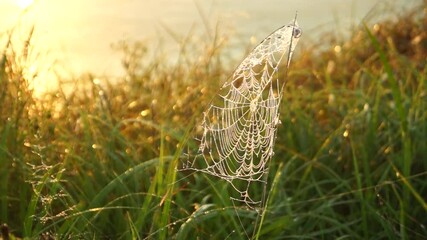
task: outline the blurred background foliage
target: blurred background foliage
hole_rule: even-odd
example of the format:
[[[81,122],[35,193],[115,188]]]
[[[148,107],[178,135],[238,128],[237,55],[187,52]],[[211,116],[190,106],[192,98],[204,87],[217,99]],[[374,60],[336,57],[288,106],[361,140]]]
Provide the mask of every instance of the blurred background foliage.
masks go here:
[[[258,237],[262,239],[302,238],[307,239],[424,239],[427,235],[426,225],[427,125],[426,61],[427,57],[427,9],[424,3],[418,8],[386,20],[355,27],[351,35],[343,40],[330,33],[322,34],[321,41],[308,44],[300,40],[299,51],[292,61],[281,111],[282,124],[279,128],[274,157],[270,165],[268,206],[265,219],[257,234],[255,224],[256,212],[233,204],[229,198],[229,186],[222,181],[199,174],[177,171],[184,152],[197,147],[193,139],[197,132],[202,112],[239,62],[230,62],[224,49],[227,43],[217,36],[204,43],[187,39],[181,43],[181,52],[175,64],[165,60],[168,56],[160,50],[154,54],[149,54],[150,44],[145,42],[121,42],[113,46],[123,53],[122,63],[127,75],[116,81],[88,74],[74,79],[61,79],[58,90],[37,98],[33,97],[26,60],[31,52],[31,30],[24,45],[17,48],[11,40],[1,49],[0,66],[0,217],[4,240],[8,231],[10,237],[52,239],[74,238],[91,239],[245,239]]]

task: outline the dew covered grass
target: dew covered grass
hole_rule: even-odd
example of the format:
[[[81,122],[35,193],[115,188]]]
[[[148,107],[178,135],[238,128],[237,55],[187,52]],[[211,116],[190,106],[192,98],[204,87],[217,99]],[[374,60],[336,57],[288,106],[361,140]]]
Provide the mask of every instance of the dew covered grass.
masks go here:
[[[119,47],[124,54],[123,65],[127,73],[119,82],[89,74],[75,79],[60,79],[60,90],[47,94],[42,98],[33,97],[25,63],[31,48],[30,41],[19,47],[10,41],[0,49],[0,219],[3,232],[9,231],[10,237],[52,239],[338,239],[425,239],[427,235],[427,86],[427,10],[425,5],[381,22],[360,24],[345,41],[327,33],[323,35],[322,42],[304,43],[301,39],[298,53],[293,59],[281,108],[281,120],[273,160],[270,164],[266,210],[261,224],[255,224],[258,213],[230,201],[230,186],[224,181],[201,174],[176,170],[186,149],[198,148],[192,138],[205,107],[239,62],[227,62],[226,43],[219,37],[203,43],[184,40],[178,62],[164,65],[165,54],[147,55],[148,43],[122,43]]]

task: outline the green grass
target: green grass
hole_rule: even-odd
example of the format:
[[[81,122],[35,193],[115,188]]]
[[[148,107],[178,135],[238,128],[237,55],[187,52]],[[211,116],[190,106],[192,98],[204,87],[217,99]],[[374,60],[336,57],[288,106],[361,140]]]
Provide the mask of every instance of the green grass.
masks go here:
[[[427,188],[427,94],[426,90],[427,62],[427,23],[424,5],[393,20],[386,20],[373,26],[368,23],[358,29],[346,40],[338,40],[326,33],[323,43],[304,44],[304,39],[300,40],[300,51],[293,61],[281,108],[281,120],[267,187],[266,207],[260,215],[229,200],[234,191],[226,182],[203,174],[177,170],[181,164],[183,153],[197,148],[193,139],[202,111],[238,62],[225,66],[227,54],[219,36],[206,43],[185,41],[178,61],[175,65],[164,64],[164,55],[158,54],[148,62],[140,60],[148,58],[147,45],[121,43],[127,75],[120,83],[114,83],[88,75],[71,81],[62,78],[61,90],[47,95],[42,99],[34,99],[25,74],[26,59],[31,52],[32,45],[17,46],[11,41],[1,49],[0,64],[0,223],[8,224],[9,235],[21,238],[146,239],[420,239],[426,238]],[[260,184],[259,194],[265,187]]]

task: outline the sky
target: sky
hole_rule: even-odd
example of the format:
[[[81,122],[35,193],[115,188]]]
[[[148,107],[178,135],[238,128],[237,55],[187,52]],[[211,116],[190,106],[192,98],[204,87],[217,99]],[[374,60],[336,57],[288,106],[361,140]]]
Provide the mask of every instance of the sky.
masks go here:
[[[208,28],[211,32],[218,25],[221,35],[233,37],[236,54],[242,53],[246,46],[237,46],[242,43],[254,44],[274,30],[292,20],[298,10],[298,21],[304,33],[302,41],[316,41],[321,31],[333,29],[339,34],[350,28],[351,24],[359,24],[365,17],[380,15],[390,6],[399,9],[416,5],[421,0],[323,0],[319,1],[305,0],[152,0],[76,0],[72,1],[60,0],[0,0],[0,14],[3,18],[0,22],[0,39],[15,29],[15,38],[24,38],[31,26],[35,27],[33,42],[43,59],[45,71],[50,68],[45,66],[61,63],[64,70],[75,75],[86,72],[110,76],[119,76],[124,73],[120,65],[121,54],[111,48],[111,44],[124,40],[129,41],[141,40],[154,44],[161,40],[172,54],[178,51],[179,46],[167,31],[183,38],[193,29],[195,35],[203,33]],[[40,68],[39,64],[32,64]]]

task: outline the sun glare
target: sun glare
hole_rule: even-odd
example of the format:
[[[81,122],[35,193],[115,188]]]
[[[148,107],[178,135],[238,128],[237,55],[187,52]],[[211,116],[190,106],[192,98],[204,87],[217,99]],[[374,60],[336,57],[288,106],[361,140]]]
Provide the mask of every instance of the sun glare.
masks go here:
[[[35,2],[33,1],[35,0],[19,0],[15,1],[16,4],[17,5],[21,8],[24,9],[28,7]]]

